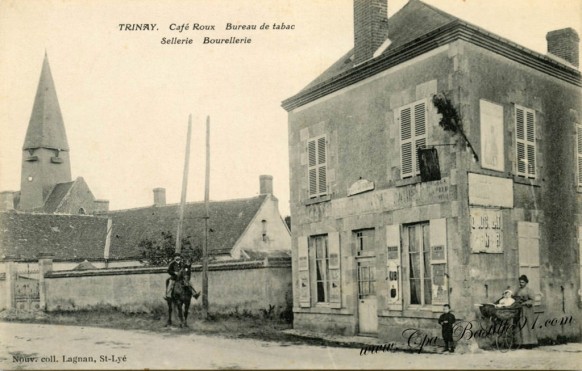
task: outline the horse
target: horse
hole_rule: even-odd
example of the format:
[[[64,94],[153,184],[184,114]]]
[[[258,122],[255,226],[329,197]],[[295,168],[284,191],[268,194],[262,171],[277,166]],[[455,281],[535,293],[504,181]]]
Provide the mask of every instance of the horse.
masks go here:
[[[179,327],[188,327],[187,322],[188,314],[192,296],[193,296],[197,299],[200,293],[194,292],[193,293],[189,283],[191,276],[191,263],[185,263],[178,273],[177,277],[170,300],[167,300],[168,306],[168,320],[166,326],[172,325],[172,310],[174,305],[178,312],[178,318],[180,321]]]

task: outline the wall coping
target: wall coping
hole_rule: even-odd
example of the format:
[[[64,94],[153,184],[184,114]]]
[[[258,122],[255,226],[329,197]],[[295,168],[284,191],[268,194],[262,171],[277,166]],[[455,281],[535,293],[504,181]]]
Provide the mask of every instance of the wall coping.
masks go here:
[[[79,271],[52,271],[45,274],[45,278],[56,278],[76,277],[99,276],[123,275],[144,274],[165,274],[167,271],[167,267],[121,267],[117,268],[98,269]],[[291,257],[287,258],[277,258],[272,260],[266,259],[262,260],[210,263],[208,267],[208,271],[240,270],[245,269],[276,268],[282,268],[291,267]],[[192,265],[192,272],[201,272],[203,268],[201,264]]]

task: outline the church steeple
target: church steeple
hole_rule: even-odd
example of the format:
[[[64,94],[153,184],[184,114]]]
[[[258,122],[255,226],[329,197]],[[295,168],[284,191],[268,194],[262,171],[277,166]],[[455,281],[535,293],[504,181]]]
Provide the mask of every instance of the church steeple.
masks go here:
[[[68,151],[69,149],[63,120],[47,55],[45,51],[44,60],[31,116],[23,148],[24,150],[28,149],[43,148],[57,149],[61,151]]]
[[[57,184],[71,182],[71,175],[69,155],[69,148],[62,116],[46,52],[45,53],[41,74],[23,147],[21,183],[21,193],[19,209],[24,210],[35,210],[43,208],[46,199],[51,191]]]

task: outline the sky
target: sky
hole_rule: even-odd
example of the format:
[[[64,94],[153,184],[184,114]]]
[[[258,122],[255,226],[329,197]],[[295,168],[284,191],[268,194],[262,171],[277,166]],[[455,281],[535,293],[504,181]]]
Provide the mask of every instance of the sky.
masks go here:
[[[200,201],[204,198],[205,120],[210,116],[210,200],[221,200],[251,197],[259,194],[259,174],[269,174],[274,176],[274,190],[282,216],[289,215],[289,183],[287,114],[281,106],[282,101],[298,92],[353,46],[353,6],[351,0],[99,0],[18,1],[0,0],[0,191],[16,191],[20,189],[21,153],[45,52],[48,56],[67,133],[73,179],[82,175],[97,199],[108,199],[112,210],[153,205],[153,188],[166,187],[168,203],[179,203],[184,163],[188,117],[192,115],[193,125],[187,201]],[[582,2],[577,0],[426,0],[425,2],[471,23],[540,53],[546,52],[545,34],[549,31],[570,26],[582,35]],[[229,44],[203,44],[204,38],[231,38],[251,38],[251,43]],[[119,24],[157,24],[154,31],[121,31]],[[389,16],[406,4],[407,0],[389,0]],[[227,24],[257,25],[257,30],[225,30]],[[161,44],[164,38],[192,39],[192,44]],[[216,30],[192,30],[194,24],[214,26]],[[283,24],[294,29],[273,29],[273,24]],[[169,30],[175,28],[187,23],[190,30]],[[270,26],[270,30],[260,30],[263,23]]]

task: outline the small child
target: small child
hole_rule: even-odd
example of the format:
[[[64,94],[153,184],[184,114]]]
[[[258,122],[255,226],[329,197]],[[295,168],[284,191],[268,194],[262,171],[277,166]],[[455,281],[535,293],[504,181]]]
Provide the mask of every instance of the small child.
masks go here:
[[[453,329],[453,325],[456,319],[454,315],[450,313],[450,304],[443,304],[443,314],[439,317],[438,322],[442,327],[442,335],[445,345],[444,351],[454,352]]]
[[[512,291],[510,290],[506,290],[503,292],[503,296],[495,306],[496,308],[503,307],[508,307],[514,304],[516,302],[515,301],[512,297]]]

